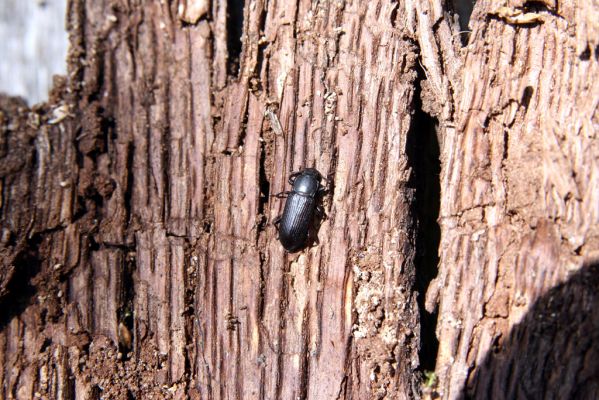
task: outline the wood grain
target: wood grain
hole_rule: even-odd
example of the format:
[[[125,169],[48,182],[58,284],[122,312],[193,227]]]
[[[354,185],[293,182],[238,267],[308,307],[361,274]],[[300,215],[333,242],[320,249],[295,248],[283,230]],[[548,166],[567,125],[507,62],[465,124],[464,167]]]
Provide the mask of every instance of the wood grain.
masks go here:
[[[26,239],[27,248],[36,249],[37,270],[22,276],[22,286],[32,281],[36,297],[24,298],[24,309],[7,317],[8,326],[1,332],[4,366],[12,375],[2,377],[4,396],[147,398],[353,398],[414,397],[418,389],[418,313],[414,288],[415,220],[411,210],[415,199],[407,147],[413,112],[416,74],[414,41],[395,18],[397,5],[386,1],[366,5],[359,2],[249,2],[239,11],[231,2],[213,1],[209,14],[192,24],[181,19],[177,2],[145,4],[73,1],[69,2],[70,74],[62,97],[70,108],[69,118],[48,128],[44,112],[40,129],[35,132],[36,186],[24,186],[36,205],[31,233],[40,243]],[[325,201],[327,216],[317,232],[320,244],[295,255],[285,254],[270,223],[282,210],[282,202],[269,196],[285,189],[288,174],[302,167],[313,167],[330,176],[333,190]],[[264,114],[267,108],[274,109],[284,132],[276,134]],[[12,207],[4,217],[22,213]]]
[[[460,2],[420,1],[245,1],[126,2],[71,0],[67,9],[70,44],[68,77],[57,79],[48,103],[30,108],[17,99],[0,97],[0,330],[1,398],[387,399],[442,398],[596,397],[598,371],[595,309],[598,250],[597,129],[598,79],[597,4],[544,1],[477,2],[472,15],[453,15]],[[302,167],[314,167],[331,179],[331,193],[323,198],[327,217],[319,224],[317,245],[294,255],[283,251],[271,222],[282,210],[283,202],[271,196],[288,189],[287,176]],[[469,18],[471,32],[461,31]]]
[[[444,134],[441,211],[440,220],[442,235],[439,276],[428,291],[427,307],[432,310],[439,301],[437,374],[443,398],[458,398],[465,394],[478,398],[520,398],[540,387],[548,397],[578,397],[582,377],[597,369],[596,363],[581,364],[580,359],[592,354],[594,346],[586,348],[573,347],[551,362],[537,364],[537,373],[529,375],[513,369],[515,364],[494,362],[495,369],[479,371],[485,360],[514,357],[520,350],[525,354],[521,337],[509,335],[512,328],[524,335],[538,330],[535,316],[547,301],[546,293],[553,287],[565,283],[585,265],[596,262],[598,203],[597,176],[596,104],[598,100],[596,42],[597,25],[591,21],[597,12],[597,4],[583,5],[560,1],[558,7],[545,2],[528,7],[520,2],[510,2],[512,13],[534,13],[539,19],[536,23],[519,25],[498,16],[495,2],[477,2],[471,21],[472,32],[466,47],[455,114],[456,129],[447,129]],[[561,295],[554,300],[561,306],[552,318],[568,320],[568,306]],[[577,369],[578,373],[547,380],[552,371]],[[574,294],[573,305],[582,303]],[[497,379],[492,385],[490,375]]]

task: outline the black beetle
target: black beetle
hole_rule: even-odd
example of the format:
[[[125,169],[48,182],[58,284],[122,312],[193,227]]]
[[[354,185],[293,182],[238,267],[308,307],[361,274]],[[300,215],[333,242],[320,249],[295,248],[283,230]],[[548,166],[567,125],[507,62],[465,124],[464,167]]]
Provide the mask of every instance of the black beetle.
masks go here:
[[[315,213],[320,216],[324,215],[322,209],[318,203],[319,197],[327,190],[321,185],[322,175],[315,169],[311,168],[307,168],[297,172],[292,173],[289,178],[289,182],[292,186],[292,190],[288,192],[282,192],[275,196],[281,198],[287,197],[285,207],[282,215],[277,217],[273,222],[279,233],[279,239],[284,248],[289,252],[294,252],[303,248],[306,244]]]

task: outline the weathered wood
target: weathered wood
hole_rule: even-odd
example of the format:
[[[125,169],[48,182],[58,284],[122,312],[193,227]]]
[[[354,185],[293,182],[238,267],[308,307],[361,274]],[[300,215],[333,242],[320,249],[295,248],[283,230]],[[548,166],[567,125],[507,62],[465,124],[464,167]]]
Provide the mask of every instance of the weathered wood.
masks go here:
[[[306,398],[315,399],[412,398],[420,396],[422,368],[435,369],[436,378],[421,388],[424,397],[597,397],[596,295],[598,235],[597,129],[598,79],[597,6],[567,2],[477,2],[465,48],[458,23],[441,1],[344,1],[248,1],[244,6],[230,1],[127,2],[73,0],[69,3],[68,22],[71,41],[68,79],[58,82],[48,104],[29,109],[19,100],[0,98],[1,269],[0,274],[0,379],[3,398]],[[314,167],[332,179],[316,246],[295,254],[284,253],[271,223],[284,204],[270,195],[288,189],[287,175],[303,166]]]
[[[530,3],[513,0],[503,8],[491,1],[478,1],[470,23],[472,30],[464,55],[461,79],[456,82],[455,128],[444,129],[442,152],[442,192],[440,218],[442,233],[439,276],[429,289],[427,305],[431,311],[439,300],[439,318],[437,333],[440,342],[436,370],[439,381],[438,390],[444,398],[457,398],[466,395],[478,398],[597,398],[597,343],[588,342],[587,348],[575,345],[589,331],[581,323],[580,330],[568,325],[576,313],[593,313],[584,299],[588,291],[557,296],[553,301],[547,293],[551,288],[566,281],[586,264],[596,262],[597,254],[599,188],[597,178],[597,104],[599,97],[597,50],[597,4],[566,1]],[[571,349],[560,342],[562,329],[571,334]],[[539,331],[539,319],[546,318],[551,328]],[[550,304],[554,314],[545,315],[542,304]],[[555,345],[553,353],[538,340]]]
[[[419,321],[414,279],[416,221],[412,211],[415,198],[408,148],[409,134],[416,135],[412,117],[417,76],[414,26],[410,32],[393,2],[248,2],[243,9],[231,2],[213,1],[209,14],[193,23],[182,21],[177,3],[124,4],[104,1],[70,1],[68,24],[72,42],[67,86],[61,96],[69,114],[58,123],[49,125],[50,110],[31,111],[41,123],[34,131],[36,162],[17,174],[33,173],[33,180],[16,187],[26,192],[34,212],[18,209],[9,193],[3,220],[28,214],[31,223],[13,227],[26,249],[12,249],[18,258],[35,249],[35,271],[25,261],[10,264],[21,272],[19,285],[32,285],[35,298],[16,293],[24,308],[5,315],[7,325],[1,333],[5,397],[87,397],[310,398],[412,398],[418,394]],[[281,211],[282,203],[269,195],[286,189],[287,175],[303,166],[315,167],[331,178],[331,192],[324,202],[327,215],[318,232],[319,245],[294,255],[284,253],[269,222]],[[263,114],[274,108],[284,132],[277,134]]]

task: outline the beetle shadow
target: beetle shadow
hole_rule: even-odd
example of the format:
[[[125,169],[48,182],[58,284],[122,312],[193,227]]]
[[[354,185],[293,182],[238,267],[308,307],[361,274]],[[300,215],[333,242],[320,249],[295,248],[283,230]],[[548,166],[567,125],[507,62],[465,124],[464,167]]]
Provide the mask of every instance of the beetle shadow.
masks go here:
[[[321,244],[318,237],[318,233],[323,222],[328,218],[327,214],[323,211],[321,216],[317,215],[317,213],[314,214],[310,231],[309,229],[308,235],[305,246],[301,248],[298,252],[310,248],[319,246]],[[322,202],[318,203],[322,205]]]
[[[521,322],[513,327],[505,340],[497,337],[481,364],[472,371],[460,393],[459,399],[518,399],[522,398],[531,399],[551,398],[570,399],[595,399],[599,397],[599,261],[583,267],[565,282],[552,288],[534,303]]]
[[[326,183],[322,192],[316,198],[317,210],[314,214],[310,230],[309,231],[305,246],[300,251],[304,249],[319,246],[320,242],[318,237],[318,233],[323,222],[329,218],[328,214],[326,213],[325,206],[327,204],[329,209],[332,202],[332,196],[334,192],[334,186],[333,171],[323,178]],[[324,199],[328,199],[327,203]]]

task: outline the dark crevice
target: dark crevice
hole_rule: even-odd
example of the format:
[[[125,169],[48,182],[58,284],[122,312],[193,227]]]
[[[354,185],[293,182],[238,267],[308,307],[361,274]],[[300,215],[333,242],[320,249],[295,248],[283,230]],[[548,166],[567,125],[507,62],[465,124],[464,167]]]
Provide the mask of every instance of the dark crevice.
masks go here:
[[[52,338],[46,337],[40,347],[39,353],[44,353],[52,344]]]
[[[265,213],[265,209],[268,204],[270,196],[270,183],[267,178],[266,163],[266,156],[267,158],[266,149],[266,143],[263,141],[261,141],[260,157],[259,180],[259,191],[260,189],[257,214],[259,219],[258,223],[258,227],[257,234],[258,234],[266,229],[267,219],[268,219]]]
[[[167,221],[170,219],[168,214],[170,210],[170,205],[172,202],[172,198],[170,156],[170,148],[169,143],[172,137],[170,123],[171,119],[169,114],[164,120],[164,126],[159,140],[160,150],[160,155],[162,166],[162,177],[164,192],[164,196],[162,202],[162,220]],[[171,110],[170,103],[170,96],[165,96],[165,107],[167,110]],[[165,92],[169,93],[171,89],[171,82],[167,81],[165,85]],[[148,153],[152,153],[151,149]],[[157,182],[155,186],[159,186]]]
[[[390,15],[390,21],[392,25],[392,26],[396,28],[398,25],[397,15],[398,13],[399,7],[399,3],[398,1],[394,1],[391,7],[392,7]]]
[[[88,250],[91,252],[95,252],[99,251],[101,247],[100,244],[95,239],[93,235],[89,235],[87,238],[88,242]]]
[[[299,369],[299,383],[300,381],[299,399],[307,399],[308,397],[310,382],[310,362],[311,358],[310,351],[310,332],[309,328],[310,320],[310,315],[309,308],[305,308],[303,316],[302,336],[301,348],[300,353],[301,355]]]
[[[417,299],[420,313],[421,326],[420,367],[422,371],[431,371],[435,369],[436,360],[438,349],[438,340],[435,335],[437,322],[438,312],[429,313],[425,308],[425,295],[430,283],[437,275],[439,258],[440,228],[437,222],[440,205],[440,152],[437,134],[438,120],[427,113],[423,111],[421,93],[422,81],[427,78],[421,66],[417,63],[417,79],[415,83],[412,124],[408,133],[407,144],[409,164],[413,170],[410,184],[416,191],[416,200],[413,206],[413,212],[417,220],[416,259],[415,257]]]
[[[287,324],[287,319],[282,316],[286,316],[289,300],[289,265],[286,261],[287,266],[283,270],[283,278],[279,288],[279,294],[278,298],[279,308],[278,312],[279,318],[279,325],[276,331],[276,338],[277,344],[275,347],[276,355],[275,366],[272,366],[278,371],[284,371],[286,358],[282,350],[285,349],[286,344],[285,335]],[[279,399],[283,398],[281,395],[283,389],[282,385],[283,381],[281,374],[277,374],[274,392],[274,398]]]
[[[247,101],[245,106],[245,110],[242,121],[241,122],[240,130],[237,143],[237,147],[235,150],[241,151],[241,148],[244,146],[247,133],[247,128],[249,113],[249,101]]]
[[[194,363],[192,352],[188,351],[194,347],[195,343],[194,324],[196,312],[196,307],[197,301],[196,297],[198,281],[197,269],[200,263],[196,248],[188,238],[185,242],[185,248],[184,252],[185,256],[184,283],[184,307],[181,314],[184,318],[184,336],[185,340],[184,363],[184,371],[187,376],[192,376]]]
[[[352,371],[352,364],[356,363],[354,364],[359,371],[359,361],[354,359],[353,353],[354,345],[353,339],[353,335],[349,335],[346,342],[345,347],[345,363],[344,370],[346,373],[342,379],[339,386],[339,390],[335,398],[336,400],[341,399],[351,398],[351,396],[348,396],[348,388],[352,388],[352,381],[353,377],[350,371]],[[356,289],[354,286],[354,290]]]
[[[475,0],[452,0],[448,5],[451,10],[453,14],[458,16],[460,32],[468,33],[469,29],[469,23],[474,6],[476,2]],[[463,46],[467,45],[469,38],[469,34],[460,34],[460,38]]]
[[[205,159],[203,165],[203,170],[205,178],[205,183],[203,189],[203,199],[210,199],[213,197],[215,181],[211,178],[214,174],[213,171],[213,167],[214,159],[211,160]],[[210,234],[213,230],[214,210],[212,201],[204,201],[202,208],[202,219],[203,229],[205,233]]]
[[[123,192],[123,205],[126,213],[125,218],[126,223],[129,227],[130,223],[131,225],[133,197],[134,173],[134,146],[130,141],[127,146],[126,153],[127,154],[126,161],[126,172],[127,170],[126,186]]]
[[[103,391],[99,385],[93,385],[91,390],[90,397],[93,400],[97,400],[101,399],[101,396]]]
[[[260,327],[264,327],[265,294],[267,277],[267,271],[265,270],[267,262],[267,257],[264,250],[259,251],[259,290],[257,293],[257,320],[259,321]],[[261,334],[258,350],[259,354],[258,361],[260,377],[260,393],[259,398],[264,399],[265,376],[264,359],[264,335]]]
[[[266,49],[268,46],[268,42],[258,42],[258,50],[256,62],[256,66],[254,71],[254,75],[258,77],[261,76],[262,72],[263,65],[265,58],[264,54]],[[263,35],[265,31],[266,19],[267,14],[265,10],[261,10],[259,17],[259,31],[260,35]],[[258,83],[258,87],[254,88],[257,90],[263,90],[262,84]]]
[[[15,258],[13,262],[14,270],[12,277],[6,286],[6,294],[0,300],[0,331],[3,331],[7,325],[15,316],[19,316],[30,304],[37,291],[36,287],[31,282],[32,278],[40,272],[41,268],[41,262],[39,254],[39,250],[43,237],[41,234],[35,234],[25,243],[23,248]]]
[[[166,232],[165,233],[167,238],[177,238],[186,240],[186,243],[189,239],[189,238],[188,234],[174,232],[170,230],[166,230]]]
[[[553,15],[557,15],[556,10],[552,8],[554,7],[549,7],[547,3],[544,1],[527,1],[523,3],[523,8],[525,11],[542,12],[542,11],[550,13]]]
[[[524,90],[520,103],[520,106],[525,108],[526,109],[528,108],[534,92],[534,90],[531,86],[527,86]]]
[[[508,159],[509,143],[509,132],[508,130],[504,130],[504,134],[503,153],[503,159],[506,160]]]
[[[267,261],[266,255],[263,251],[259,253],[260,283],[260,290],[258,294],[258,300],[257,305],[258,303],[257,316],[258,320],[262,321],[264,315],[265,303],[264,293],[265,291],[265,284],[267,277],[265,276],[266,272],[265,270]]]
[[[227,44],[228,56],[227,69],[229,75],[237,77],[240,70],[240,59],[242,50],[244,17],[244,10],[245,0],[227,0],[227,9],[228,13],[227,24]]]
[[[265,307],[264,294],[266,290],[266,278],[267,280],[265,269],[267,260],[264,251],[259,251],[260,263],[260,289],[257,295],[258,299],[257,303],[258,303],[257,319],[262,329],[264,326],[264,309]],[[258,398],[263,399],[265,398],[264,393],[266,375],[266,371],[264,367],[264,335],[260,334],[260,341],[258,347],[259,354],[257,361],[260,371],[260,392]]]
[[[136,255],[134,251],[125,252],[124,268],[122,270],[121,283],[122,281],[121,294],[121,304],[119,308],[117,317],[120,325],[119,330],[125,337],[119,336],[119,350],[123,355],[123,360],[128,360],[133,349],[135,328],[133,311],[134,307],[135,294],[134,275],[136,267]]]
[[[591,51],[590,47],[587,42],[587,45],[584,50],[579,56],[580,60],[583,61],[587,61],[590,59],[591,55]]]
[[[98,111],[100,116],[100,134],[101,132],[100,141],[101,139],[99,151],[101,153],[107,152],[108,148],[108,143],[113,143],[117,137],[116,121],[112,114],[112,110],[107,110],[103,107],[98,107]],[[100,154],[95,154],[96,158]]]
[[[95,244],[94,251],[98,251],[101,249],[108,249],[121,250],[125,252],[131,251],[135,248],[135,244],[131,244],[118,242],[114,242],[106,241],[96,242],[94,241]]]
[[[74,400],[76,399],[77,387],[76,383],[75,374],[73,370],[69,367],[68,369],[67,367],[67,379],[66,377],[67,382],[65,386],[64,387],[64,392],[63,398],[69,400]]]
[[[240,329],[235,329],[231,333],[231,335],[234,335],[236,344],[237,345],[235,357],[236,366],[235,367],[235,376],[240,377],[237,379],[235,379],[235,397],[238,399],[242,399],[244,396],[244,384],[242,368],[242,354],[243,348],[241,336]],[[236,323],[239,324],[239,322]]]
[[[89,26],[87,22],[86,6],[83,2],[75,1],[67,1],[67,9],[65,14],[66,18],[66,31],[70,33],[70,48],[67,55],[67,65],[68,67],[67,76],[69,76],[69,87],[74,93],[72,97],[75,98],[79,96],[82,90],[82,85],[76,84],[84,81],[84,69],[82,64],[86,54],[87,46],[85,31],[85,27]]]
[[[91,55],[90,59],[88,59],[89,65],[86,69],[91,72],[90,78],[85,81],[87,84],[84,89],[85,99],[88,105],[97,102],[101,102],[104,91],[101,89],[104,88],[106,75],[105,66],[102,61],[107,59],[105,49],[101,46],[92,46],[95,53]],[[114,64],[114,59],[110,59],[111,63]]]

